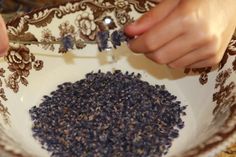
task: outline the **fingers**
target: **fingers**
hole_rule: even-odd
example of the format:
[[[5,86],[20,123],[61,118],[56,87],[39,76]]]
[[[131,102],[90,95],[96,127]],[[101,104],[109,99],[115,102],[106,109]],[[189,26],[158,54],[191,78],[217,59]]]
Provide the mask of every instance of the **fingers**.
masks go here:
[[[221,6],[219,6],[218,2],[214,1],[207,3],[203,0],[180,0],[174,4],[174,0],[164,0],[158,8],[158,6],[143,16],[136,22],[126,28],[127,33],[137,37],[129,42],[129,46],[132,51],[138,53],[142,53],[155,62],[163,64],[167,64],[171,67],[178,68],[182,68],[186,67],[193,68],[199,68],[207,66],[211,66],[219,63],[223,56],[228,43],[235,28],[235,24],[232,24],[232,16],[223,10],[218,14],[217,14]],[[169,9],[161,15],[161,12],[169,5]]]
[[[151,29],[147,31],[143,34],[137,38],[130,41],[129,43],[129,47],[133,52],[140,53],[148,53],[153,52],[160,48],[167,43],[171,41],[177,37],[184,33],[184,29],[181,27],[179,27],[180,23],[180,21],[178,20],[174,20],[173,17],[170,17],[168,18],[157,25],[156,25]]]
[[[217,65],[222,60],[225,50],[223,45],[220,49],[219,48],[216,52],[216,50],[212,44],[209,48],[209,51],[205,53],[209,55],[204,58],[205,57],[201,57],[204,59],[200,60],[200,58],[198,61],[191,63],[193,64],[188,65],[188,68],[197,68],[208,67]]]
[[[215,56],[215,52],[212,51],[210,46],[204,46],[200,48],[192,51],[188,53],[184,56],[168,64],[169,67],[174,68],[184,68],[188,67],[189,68],[195,63],[205,60],[207,60]],[[197,67],[199,68],[203,67],[201,66],[202,67]]]
[[[125,29],[126,34],[130,36],[135,36],[140,35],[145,32],[163,19],[169,15],[172,11],[178,4],[180,0],[165,0],[151,10],[145,14],[135,22],[132,24],[128,25]]]
[[[185,34],[178,37],[172,41],[162,47],[156,51],[152,53],[146,54],[147,57],[161,64],[167,64],[182,57],[188,53],[202,46],[205,44],[204,40],[198,39],[197,41],[195,38],[194,40],[192,35],[185,35]]]
[[[224,49],[220,49],[219,45],[215,42],[203,40],[200,39],[202,38],[191,40],[191,36],[188,36],[184,35],[177,38],[177,39],[173,41],[161,48],[157,51],[153,53],[149,53],[145,54],[148,58],[157,63],[162,64],[166,64],[171,67],[174,68],[184,68],[188,67],[189,68],[193,66],[193,64],[195,68],[199,68],[204,67],[204,65],[210,66],[211,65],[215,65],[220,62],[220,61],[224,54]],[[204,61],[204,64],[201,62]],[[208,59],[208,63],[206,62]]]
[[[6,27],[3,19],[0,14],[0,56],[3,56],[7,54],[8,48],[8,41],[9,43],[8,38]]]
[[[220,59],[217,59],[213,57],[212,58],[203,60],[193,64],[187,67],[190,68],[197,68],[210,67],[216,65],[220,62]]]

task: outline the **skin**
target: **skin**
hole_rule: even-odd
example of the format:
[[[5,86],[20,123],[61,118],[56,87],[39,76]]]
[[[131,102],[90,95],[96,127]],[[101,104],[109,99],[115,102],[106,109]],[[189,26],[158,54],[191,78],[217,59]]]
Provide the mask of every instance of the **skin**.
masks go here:
[[[8,46],[8,42],[9,42],[6,28],[5,23],[1,15],[0,16],[0,56],[2,56],[6,55],[9,47]]]
[[[139,53],[143,53],[147,57],[153,61],[160,64],[166,64],[173,68],[199,68],[213,66],[220,62],[228,45],[236,27],[236,0],[180,0],[165,0],[145,14],[139,19],[125,28],[125,31],[127,35],[136,37],[129,44],[130,49],[134,52]]]

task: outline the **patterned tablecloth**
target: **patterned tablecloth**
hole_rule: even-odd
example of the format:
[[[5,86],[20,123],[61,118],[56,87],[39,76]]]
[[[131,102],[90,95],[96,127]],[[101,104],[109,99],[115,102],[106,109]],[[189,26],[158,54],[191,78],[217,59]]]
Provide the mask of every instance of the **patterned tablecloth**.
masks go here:
[[[27,12],[35,8],[38,8],[43,7],[47,5],[56,4],[68,1],[70,0],[0,0],[0,11],[5,19],[7,21],[17,14],[15,13],[20,14],[24,12]],[[236,157],[236,144],[226,150],[220,154],[219,155],[218,157]],[[1,151],[0,149],[0,154],[2,154]]]

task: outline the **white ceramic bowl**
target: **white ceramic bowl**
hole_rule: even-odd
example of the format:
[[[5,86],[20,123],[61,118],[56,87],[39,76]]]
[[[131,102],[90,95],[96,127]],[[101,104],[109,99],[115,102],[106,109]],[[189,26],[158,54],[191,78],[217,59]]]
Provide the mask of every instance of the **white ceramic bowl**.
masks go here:
[[[98,53],[97,45],[93,43],[96,33],[100,30],[105,28],[104,19],[108,18],[112,23],[108,28],[110,32],[121,29],[126,23],[138,18],[142,14],[156,4],[151,0],[144,1],[140,0],[134,0],[130,1],[120,0],[115,1],[111,0],[104,1],[85,0],[87,1],[77,1],[60,5],[37,10],[14,19],[7,24],[8,31],[10,35],[10,40],[16,40],[38,42],[50,42],[61,37],[64,33],[74,35],[77,40],[86,41],[92,41],[92,44],[87,44],[81,49],[76,48],[65,54],[58,53],[60,45],[41,45],[43,44],[36,45],[12,44],[7,57],[1,60],[0,79],[1,85],[0,94],[0,138],[1,150],[11,156],[18,156],[49,157],[49,153],[42,149],[39,143],[33,138],[31,129],[32,123],[28,112],[31,107],[39,104],[43,96],[56,89],[57,85],[66,81],[75,81],[83,78],[86,73],[100,69],[104,71],[119,69],[126,71],[138,72],[143,75],[143,79],[153,84],[164,84],[171,93],[177,96],[184,105],[188,105],[187,112],[187,116],[184,117],[185,127],[180,133],[180,137],[174,141],[173,145],[166,157],[178,156],[181,157],[189,157],[194,156],[213,157],[232,143],[236,141],[236,90],[235,86],[236,74],[236,38],[232,39],[221,63],[218,67],[197,69],[173,70],[165,66],[158,65],[150,61],[141,55],[136,55],[129,51],[125,44],[120,47],[109,52]],[[116,62],[110,62],[115,57]]]

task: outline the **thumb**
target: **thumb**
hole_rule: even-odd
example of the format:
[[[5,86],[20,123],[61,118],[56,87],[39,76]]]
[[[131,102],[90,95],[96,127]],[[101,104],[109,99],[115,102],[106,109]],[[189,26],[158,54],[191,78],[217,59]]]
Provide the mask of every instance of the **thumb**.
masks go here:
[[[7,54],[8,46],[9,48],[8,44],[8,40],[9,42],[8,37],[5,23],[1,15],[0,16],[0,56],[3,56]]]
[[[181,0],[164,0],[152,9],[139,18],[138,20],[131,24],[125,27],[125,33],[130,36],[136,36],[141,34],[145,32],[155,25],[156,24],[161,21],[166,17],[176,8],[180,1]]]

